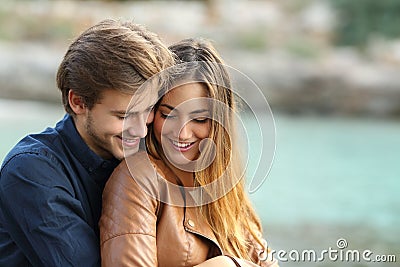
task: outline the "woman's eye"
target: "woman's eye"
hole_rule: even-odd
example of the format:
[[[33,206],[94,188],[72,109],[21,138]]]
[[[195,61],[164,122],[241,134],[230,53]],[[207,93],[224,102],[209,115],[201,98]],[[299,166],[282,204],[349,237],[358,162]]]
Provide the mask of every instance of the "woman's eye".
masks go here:
[[[207,117],[199,117],[201,118],[197,118],[191,119],[194,121],[198,123],[205,123],[209,120],[208,119]]]

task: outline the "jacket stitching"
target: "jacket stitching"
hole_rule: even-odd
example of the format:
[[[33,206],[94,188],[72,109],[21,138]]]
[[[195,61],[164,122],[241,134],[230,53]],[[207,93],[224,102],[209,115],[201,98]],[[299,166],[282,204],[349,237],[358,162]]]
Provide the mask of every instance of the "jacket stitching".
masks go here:
[[[126,233],[116,234],[108,238],[101,243],[101,245],[102,245],[108,241],[117,237],[125,236],[126,235],[142,235],[149,236],[155,238],[157,237],[154,235],[149,234],[145,233],[133,232],[130,232]]]

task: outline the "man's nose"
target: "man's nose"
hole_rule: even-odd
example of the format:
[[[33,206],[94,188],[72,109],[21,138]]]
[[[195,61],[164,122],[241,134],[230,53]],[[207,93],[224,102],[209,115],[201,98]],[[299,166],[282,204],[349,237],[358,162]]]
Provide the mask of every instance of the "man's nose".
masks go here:
[[[131,137],[137,137],[144,138],[147,134],[147,114],[146,117],[143,113],[132,118],[130,118],[126,119],[125,124],[125,128],[128,133]]]

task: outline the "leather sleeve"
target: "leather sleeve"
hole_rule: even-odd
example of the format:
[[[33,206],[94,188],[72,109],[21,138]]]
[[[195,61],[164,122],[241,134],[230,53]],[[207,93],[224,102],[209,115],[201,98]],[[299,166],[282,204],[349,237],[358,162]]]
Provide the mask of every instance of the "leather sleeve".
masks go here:
[[[157,218],[158,201],[154,197],[149,195],[147,191],[156,189],[147,184],[147,190],[144,190],[143,185],[139,184],[137,179],[143,179],[152,180],[150,176],[155,174],[150,171],[147,172],[145,168],[138,163],[129,162],[129,169],[127,164],[125,160],[115,170],[106,185],[103,195],[103,206],[102,215],[99,223],[100,229],[101,254],[102,264],[103,267],[112,266],[157,266],[156,228]]]

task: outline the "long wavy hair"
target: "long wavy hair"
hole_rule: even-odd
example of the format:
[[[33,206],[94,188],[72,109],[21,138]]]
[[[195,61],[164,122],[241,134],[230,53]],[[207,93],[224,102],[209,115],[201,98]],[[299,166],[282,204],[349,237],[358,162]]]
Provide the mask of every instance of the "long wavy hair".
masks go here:
[[[222,249],[227,253],[244,259],[251,260],[248,254],[249,234],[264,247],[257,233],[262,232],[260,221],[251,205],[245,190],[244,170],[236,138],[234,113],[237,107],[231,87],[229,75],[223,61],[211,43],[205,39],[197,38],[183,40],[169,47],[181,63],[185,65],[186,72],[194,82],[201,81],[209,91],[207,96],[224,105],[212,105],[211,126],[209,137],[216,146],[206,145],[198,159],[198,164],[208,162],[210,155],[214,156],[211,164],[203,170],[194,172],[195,186],[201,186],[213,184],[211,192],[206,192],[212,196],[220,196],[216,200],[201,206],[199,210],[199,215],[204,217],[212,229]],[[157,141],[151,123],[146,140],[147,150],[152,156],[166,160],[161,145]],[[162,97],[155,106],[155,113],[161,101]],[[188,78],[187,74],[184,78]]]

